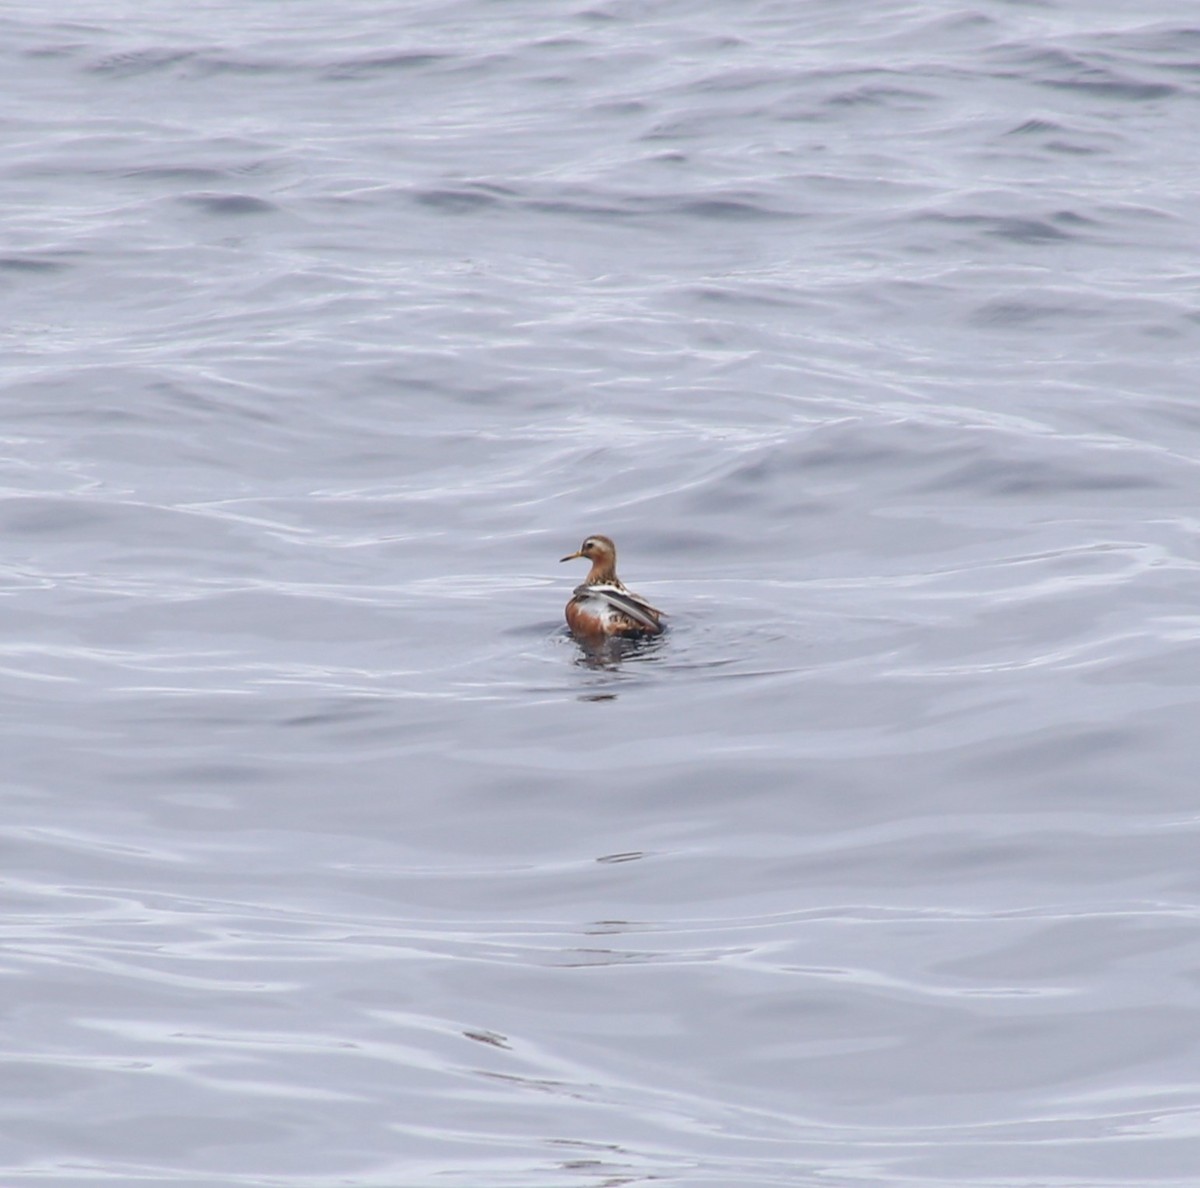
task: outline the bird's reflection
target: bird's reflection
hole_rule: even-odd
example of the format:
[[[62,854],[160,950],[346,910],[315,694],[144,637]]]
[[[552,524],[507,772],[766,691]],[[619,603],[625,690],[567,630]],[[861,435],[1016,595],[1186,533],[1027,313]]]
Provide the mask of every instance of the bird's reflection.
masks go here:
[[[616,636],[598,637],[573,637],[579,651],[575,664],[593,670],[615,672],[620,671],[626,663],[654,661],[667,640],[665,635],[628,638]]]

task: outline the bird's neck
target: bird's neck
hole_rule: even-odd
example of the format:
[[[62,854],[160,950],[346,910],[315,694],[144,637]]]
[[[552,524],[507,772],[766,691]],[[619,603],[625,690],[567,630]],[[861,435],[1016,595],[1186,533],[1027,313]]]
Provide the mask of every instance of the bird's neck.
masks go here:
[[[615,561],[611,559],[594,561],[586,579],[587,585],[606,584],[619,585],[615,567]]]

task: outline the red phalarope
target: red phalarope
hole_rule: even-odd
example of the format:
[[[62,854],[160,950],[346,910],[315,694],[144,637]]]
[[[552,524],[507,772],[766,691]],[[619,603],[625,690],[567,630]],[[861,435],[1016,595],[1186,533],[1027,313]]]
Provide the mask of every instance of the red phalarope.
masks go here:
[[[586,538],[578,551],[560,559],[566,561],[582,557],[591,561],[591,568],[584,582],[576,587],[565,609],[567,625],[575,635],[584,637],[657,635],[665,629],[660,620],[666,616],[623,585],[616,574],[616,549],[611,539],[602,535],[593,535]]]

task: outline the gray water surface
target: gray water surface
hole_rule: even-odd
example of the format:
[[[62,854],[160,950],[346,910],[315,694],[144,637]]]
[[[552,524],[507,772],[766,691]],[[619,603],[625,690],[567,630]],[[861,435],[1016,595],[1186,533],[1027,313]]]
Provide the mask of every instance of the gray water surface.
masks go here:
[[[1200,18],[1194,2],[566,2],[73,3],[4,12],[0,561],[4,1065],[0,1072],[0,1180],[6,1185],[557,1188],[652,1184],[733,1188],[1193,1188],[1200,1178],[1200,824],[1196,772],[1200,758],[1200,249]],[[617,538],[624,580],[671,615],[664,638],[595,655],[563,633],[562,608],[583,568],[557,562],[592,531]]]

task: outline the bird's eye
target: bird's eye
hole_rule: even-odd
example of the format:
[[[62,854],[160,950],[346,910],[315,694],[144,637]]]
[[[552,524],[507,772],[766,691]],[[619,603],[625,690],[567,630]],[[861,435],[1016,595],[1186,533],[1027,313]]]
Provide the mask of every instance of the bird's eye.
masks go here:
[[[593,548],[596,543],[590,539],[585,541],[581,549],[581,551],[585,552]]]

